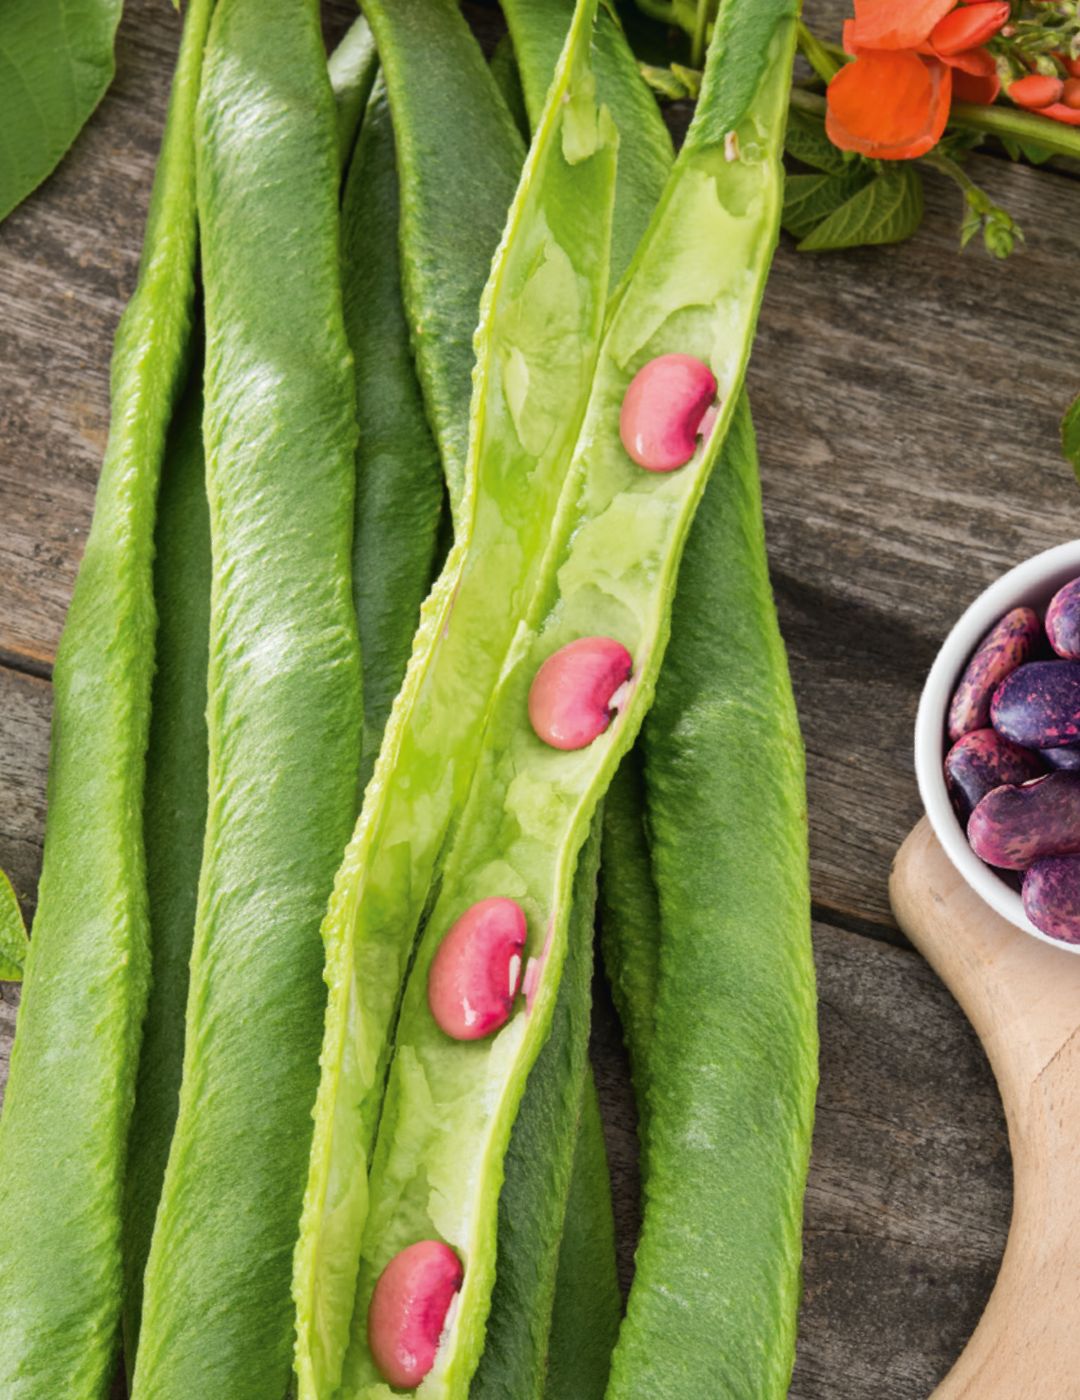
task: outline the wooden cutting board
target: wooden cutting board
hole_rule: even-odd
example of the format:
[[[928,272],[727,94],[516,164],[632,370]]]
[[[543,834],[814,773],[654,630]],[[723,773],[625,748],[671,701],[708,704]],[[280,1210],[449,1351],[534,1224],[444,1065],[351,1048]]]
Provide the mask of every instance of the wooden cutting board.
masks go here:
[[[997,1282],[981,1319],[964,1352],[934,1394],[936,1400],[1069,1400],[1080,1397],[1080,957],[1037,941],[1004,921],[978,898],[947,859],[924,816],[895,856],[889,894],[899,924],[956,998],[978,1034],[994,1071],[1004,1104],[1013,1159],[1014,1199],[1011,1227]]]

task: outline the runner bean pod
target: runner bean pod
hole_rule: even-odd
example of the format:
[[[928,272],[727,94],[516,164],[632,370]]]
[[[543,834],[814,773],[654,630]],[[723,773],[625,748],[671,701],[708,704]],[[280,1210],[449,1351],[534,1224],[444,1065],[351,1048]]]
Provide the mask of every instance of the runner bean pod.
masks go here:
[[[480,1355],[492,1283],[495,1224],[503,1154],[528,1070],[547,1032],[565,955],[571,872],[597,801],[642,719],[666,639],[668,602],[687,529],[734,409],[776,232],[781,180],[779,158],[795,31],[794,5],[729,3],[721,9],[698,112],[663,198],[611,315],[582,432],[544,563],[543,585],[507,660],[488,722],[484,750],[405,992],[372,1170],[352,1345],[344,1367],[343,1396],[377,1396],[381,1382],[363,1334],[373,1286],[385,1263],[411,1238],[438,1237],[457,1251],[465,1269],[461,1292],[422,1396],[464,1396]],[[429,1017],[425,979],[439,939],[462,908],[487,895],[503,875],[502,891],[526,908],[536,972],[532,1007],[487,1041],[463,1045],[447,1041]],[[642,363],[674,349],[707,358],[718,379],[722,409],[708,441],[684,469],[664,475],[643,473],[627,460],[618,435],[618,409],[628,384]],[[527,693],[539,665],[563,645],[597,626],[630,649],[636,669],[630,695],[607,731],[583,751],[561,752],[540,744],[527,722]]]
[[[202,441],[201,346],[168,438],[157,505],[154,569],[154,594],[158,623],[143,810],[150,926],[151,982],[144,1025],[124,1187],[124,1355],[129,1381],[133,1372],[140,1322],[143,1278],[176,1114],[182,1073],[188,974],[206,818],[208,765],[206,715],[211,570],[209,517]]]
[[[365,1213],[368,1161],[382,1100],[390,1033],[415,935],[452,819],[464,804],[494,687],[535,581],[586,400],[602,323],[608,276],[607,253],[616,137],[591,100],[579,38],[524,171],[480,310],[469,455],[456,538],[443,571],[424,607],[405,681],[394,704],[361,815],[341,866],[323,928],[329,990],[311,1159],[294,1273],[298,1336],[297,1365],[301,1397],[316,1396],[337,1383],[348,1336]],[[411,62],[424,65],[434,42],[446,58],[474,40],[453,4],[407,0],[386,9],[382,20],[420,31]]]
[[[440,448],[456,525],[461,525],[468,452],[468,419],[459,409],[469,396],[474,361],[473,336],[481,297],[518,178],[523,152],[519,133],[477,45],[447,0],[365,0],[364,10],[374,33],[394,115],[397,159],[402,191],[400,234],[404,302],[429,420]],[[469,98],[434,112],[434,94],[466,90]],[[419,62],[425,72],[422,84],[409,80]]]
[[[0,870],[0,981],[21,982],[28,945],[27,935],[18,899],[6,874]]]
[[[205,441],[213,568],[208,681],[209,798],[190,973],[183,1084],[147,1270],[133,1393],[135,1400],[220,1395],[240,1400],[285,1393],[290,1367],[289,1269],[306,1169],[324,993],[318,923],[355,810],[360,737],[359,660],[349,578],[356,432],[353,374],[341,309],[337,199],[339,168],[335,115],[315,3],[280,0],[217,0],[211,27],[197,121],[198,193],[206,322]]]
[[[141,811],[154,656],[153,555],[154,506],[167,431],[187,370],[195,291],[196,214],[193,128],[211,0],[193,0],[187,12],[148,220],[138,284],[118,328],[112,366],[111,425],[91,527],[53,673],[54,714],[43,869],[0,1131],[0,1391],[10,1396],[98,1400],[112,1379],[122,1292],[121,1236],[122,1182],[149,970],[147,895]]]
[[[628,1306],[613,1360],[609,1397],[625,1400],[648,1394],[710,1395],[729,1400],[787,1396],[793,1360],[800,1285],[802,1200],[808,1163],[816,1081],[816,1014],[811,940],[804,769],[796,712],[769,583],[752,422],[744,396],[697,515],[683,560],[665,664],[642,736],[649,842],[659,908],[654,1011],[646,1044],[646,1204]]]

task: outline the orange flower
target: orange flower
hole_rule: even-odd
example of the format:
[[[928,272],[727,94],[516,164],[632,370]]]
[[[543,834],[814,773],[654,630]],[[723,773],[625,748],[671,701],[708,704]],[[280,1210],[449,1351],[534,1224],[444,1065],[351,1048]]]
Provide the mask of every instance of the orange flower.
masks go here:
[[[984,0],[957,8],[955,0],[855,0],[855,18],[844,27],[844,47],[855,59],[839,71],[829,85],[826,129],[834,145],[878,159],[908,159],[927,153],[943,135],[954,91],[964,101],[993,101],[1000,88],[993,59],[982,46],[1009,18],[1008,0]]]
[[[836,146],[879,159],[908,159],[924,154],[934,146],[943,134],[949,111],[952,87],[952,70],[938,59],[925,59],[911,49],[894,51],[866,50],[838,72],[829,85],[825,131]]]

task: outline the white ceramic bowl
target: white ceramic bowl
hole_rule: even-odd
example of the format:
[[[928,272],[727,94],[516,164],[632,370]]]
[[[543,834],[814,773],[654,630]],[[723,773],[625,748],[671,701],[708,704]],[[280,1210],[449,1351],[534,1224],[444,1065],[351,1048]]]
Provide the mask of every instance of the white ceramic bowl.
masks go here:
[[[924,685],[918,709],[915,731],[915,768],[921,799],[937,838],[955,867],[980,897],[1005,919],[1035,938],[1069,952],[1080,953],[1080,944],[1070,945],[1044,935],[1025,915],[1020,895],[974,854],[950,803],[943,774],[946,716],[953,692],[966,663],[983,637],[1007,611],[1025,604],[1042,612],[1059,586],[1080,575],[1080,540],[1071,541],[1045,551],[1015,566],[980,594],[961,616],[944,641]]]

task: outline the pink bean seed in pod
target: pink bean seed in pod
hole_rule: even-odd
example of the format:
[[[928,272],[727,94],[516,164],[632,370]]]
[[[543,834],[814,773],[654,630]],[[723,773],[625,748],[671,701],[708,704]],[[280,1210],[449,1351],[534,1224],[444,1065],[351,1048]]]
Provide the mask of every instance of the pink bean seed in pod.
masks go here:
[[[1019,607],[1006,614],[983,639],[970,660],[953,695],[948,718],[948,736],[952,743],[968,732],[986,727],[990,721],[990,703],[995,690],[1010,673],[1027,661],[1041,635],[1041,625],[1037,615],[1031,608]]]
[[[974,807],[989,791],[1006,784],[1020,784],[1040,776],[1046,770],[1040,756],[1003,738],[992,728],[984,728],[967,733],[951,747],[944,761],[944,773],[949,796],[959,819],[965,824]]]
[[[1044,857],[1080,853],[1080,772],[1057,771],[1018,786],[1006,785],[996,788],[981,799],[972,812],[967,829],[968,841],[976,855],[989,864],[1002,869],[1023,870]]]
[[[630,679],[633,664],[630,652],[621,644],[607,636],[581,638],[564,646],[547,658],[538,670],[530,688],[528,710],[533,729],[542,741],[559,750],[575,750],[585,747],[606,730],[618,705],[617,691]]]
[[[654,472],[668,472],[685,465],[694,454],[702,421],[717,392],[717,381],[708,366],[690,355],[668,354],[657,357],[642,367],[633,378],[623,400],[620,416],[620,435],[626,451],[639,466]]]
[[[1048,606],[1045,623],[1047,636],[1055,652],[1061,657],[1071,660],[1080,660],[1080,579],[1074,579],[1063,586],[1054,596]]]
[[[463,1267],[454,1251],[438,1240],[422,1240],[402,1250],[389,1261],[376,1283],[368,1310],[368,1341],[375,1363],[385,1380],[396,1388],[411,1389],[418,1385],[432,1368],[450,1305],[463,1280]]]
[[[429,970],[428,1001],[434,1020],[447,1035],[459,1040],[475,1040],[489,1035],[508,1021],[521,981],[523,953],[527,930],[525,913],[514,900],[493,896],[472,905],[460,916],[443,938]]]
[[[1068,943],[1080,943],[1080,855],[1067,855],[1043,859],[1033,864],[1024,877],[1022,896],[1025,912],[1036,928],[1054,939]]]

